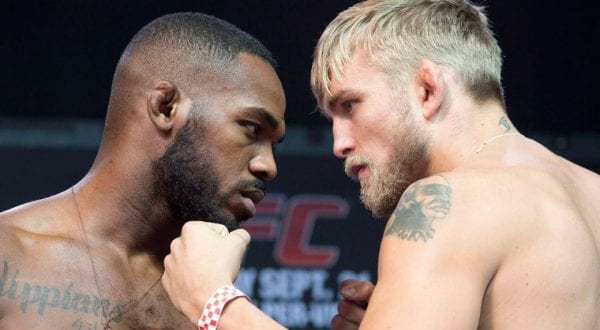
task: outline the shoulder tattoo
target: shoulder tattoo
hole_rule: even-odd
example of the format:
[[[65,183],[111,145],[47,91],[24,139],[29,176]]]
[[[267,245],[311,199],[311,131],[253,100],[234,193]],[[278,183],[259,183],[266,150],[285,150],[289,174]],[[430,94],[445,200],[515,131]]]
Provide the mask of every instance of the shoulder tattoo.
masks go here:
[[[418,181],[407,188],[400,200],[385,231],[385,235],[397,235],[400,239],[417,241],[421,240],[426,241],[433,238],[435,232],[434,225],[438,220],[443,220],[450,211],[452,190],[449,184],[442,177],[438,176],[424,181]]]

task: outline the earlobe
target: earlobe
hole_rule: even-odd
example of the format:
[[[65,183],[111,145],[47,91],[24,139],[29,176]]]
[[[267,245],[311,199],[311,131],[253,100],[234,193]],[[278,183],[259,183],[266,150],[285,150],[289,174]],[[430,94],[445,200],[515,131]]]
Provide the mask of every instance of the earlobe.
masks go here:
[[[167,81],[157,81],[148,93],[147,101],[147,105],[149,116],[156,127],[163,132],[168,132],[172,130],[175,116],[177,115],[177,107],[180,100],[180,94],[175,84]]]
[[[416,93],[419,104],[422,110],[423,117],[427,120],[432,120],[439,111],[443,101],[445,93],[445,83],[440,69],[438,65],[431,61],[425,59],[421,64],[417,70],[416,79]]]

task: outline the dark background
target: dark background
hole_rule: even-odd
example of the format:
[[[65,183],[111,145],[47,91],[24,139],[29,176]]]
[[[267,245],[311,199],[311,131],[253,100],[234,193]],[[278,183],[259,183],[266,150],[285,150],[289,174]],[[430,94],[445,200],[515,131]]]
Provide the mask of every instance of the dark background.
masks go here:
[[[247,1],[241,0],[109,1],[105,0],[73,1],[10,1],[4,2],[2,23],[3,95],[1,115],[15,117],[69,117],[102,118],[105,112],[113,69],[125,45],[140,27],[160,15],[177,11],[201,11],[227,20],[257,37],[273,52],[280,64],[279,72],[288,98],[288,125],[327,125],[317,114],[310,114],[315,106],[308,84],[312,50],[323,28],[341,10],[356,2],[345,0],[293,0]],[[598,58],[599,20],[591,0],[557,1],[501,0],[503,1],[476,1],[486,6],[496,34],[504,53],[504,83],[509,113],[518,128],[524,131],[540,130],[551,131],[597,131],[600,115],[595,80],[599,71]]]

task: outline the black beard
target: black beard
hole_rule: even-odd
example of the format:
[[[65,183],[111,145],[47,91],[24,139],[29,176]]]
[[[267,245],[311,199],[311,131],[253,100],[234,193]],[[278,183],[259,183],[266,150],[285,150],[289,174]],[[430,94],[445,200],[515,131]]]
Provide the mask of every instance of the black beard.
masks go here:
[[[201,144],[204,139],[204,128],[199,119],[190,119],[177,135],[172,145],[168,147],[163,156],[153,163],[154,180],[154,192],[156,197],[165,201],[175,219],[176,223],[182,226],[186,221],[197,220],[223,224],[230,230],[238,228],[240,224],[230,215],[226,214],[222,208],[222,202],[228,196],[220,196],[218,176],[214,167],[212,153],[207,146]]]

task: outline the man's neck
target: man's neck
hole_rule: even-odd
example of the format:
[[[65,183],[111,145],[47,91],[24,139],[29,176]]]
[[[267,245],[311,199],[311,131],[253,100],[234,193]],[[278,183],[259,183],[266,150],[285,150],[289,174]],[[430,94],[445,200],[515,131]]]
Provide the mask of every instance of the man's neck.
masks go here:
[[[430,146],[430,160],[427,174],[432,175],[453,170],[457,168],[470,165],[483,157],[480,153],[490,144],[503,143],[502,137],[506,135],[513,135],[519,133],[512,124],[504,111],[498,104],[491,103],[483,105],[468,104],[461,107],[455,107],[444,121],[432,134],[432,142]]]
[[[165,203],[155,199],[150,181],[142,183],[130,177],[119,176],[118,173],[98,170],[91,172],[80,182],[74,186],[75,193],[80,211],[80,220],[83,224],[88,236],[94,239],[106,241],[127,255],[140,254],[149,254],[161,262],[165,255],[168,254],[170,242],[180,234],[180,226],[170,215]]]

